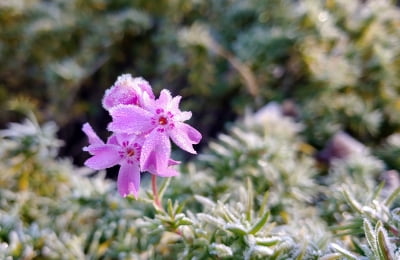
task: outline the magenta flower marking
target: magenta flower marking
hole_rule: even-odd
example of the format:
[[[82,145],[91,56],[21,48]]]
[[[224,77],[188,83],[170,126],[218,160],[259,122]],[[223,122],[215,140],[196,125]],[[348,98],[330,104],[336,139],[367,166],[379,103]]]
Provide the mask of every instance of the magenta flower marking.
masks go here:
[[[128,73],[119,77],[114,85],[106,92],[102,102],[104,107],[113,118],[107,129],[114,132],[105,144],[87,123],[82,127],[89,140],[89,146],[83,148],[93,156],[86,161],[85,165],[96,170],[111,167],[118,164],[120,168],[117,182],[119,191],[122,196],[130,194],[137,196],[139,188],[141,171],[147,171],[155,175],[163,177],[175,176],[179,173],[170,166],[180,163],[171,159],[171,140],[180,148],[192,154],[197,154],[192,145],[199,143],[202,137],[198,130],[183,122],[191,118],[191,112],[179,110],[180,96],[172,97],[168,90],[162,90],[158,99],[156,100],[148,82],[141,78],[133,78]]]

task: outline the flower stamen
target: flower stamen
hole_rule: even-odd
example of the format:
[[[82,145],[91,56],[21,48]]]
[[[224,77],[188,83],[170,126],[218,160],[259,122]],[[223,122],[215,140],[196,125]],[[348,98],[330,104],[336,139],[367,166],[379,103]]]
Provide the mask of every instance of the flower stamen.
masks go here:
[[[158,121],[160,125],[166,125],[168,123],[168,119],[166,117],[162,116],[161,116]]]
[[[126,154],[130,157],[134,156],[135,154],[135,153],[134,149],[128,148],[126,152]]]

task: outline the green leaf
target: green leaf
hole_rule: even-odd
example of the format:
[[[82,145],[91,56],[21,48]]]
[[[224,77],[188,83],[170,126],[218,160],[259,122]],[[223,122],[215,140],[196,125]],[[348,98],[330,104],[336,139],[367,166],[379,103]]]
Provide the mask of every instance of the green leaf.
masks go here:
[[[339,253],[331,253],[333,254],[328,254],[318,259],[321,260],[338,260],[343,258],[343,254]]]
[[[267,190],[264,194],[262,202],[258,213],[258,217],[262,217],[263,216],[265,212],[265,208],[267,204],[269,197],[269,193]]]
[[[251,221],[253,209],[253,203],[254,197],[253,186],[250,178],[248,177],[246,178],[247,184],[247,198],[246,217],[247,221]]]
[[[170,199],[168,199],[167,204],[167,209],[168,215],[172,218],[174,218],[175,213],[174,212],[174,207],[172,203],[172,200]]]
[[[364,219],[363,225],[366,238],[368,243],[374,254],[378,256],[379,254],[378,249],[377,251],[376,237],[374,231],[370,222],[366,219]]]
[[[247,235],[247,231],[241,226],[233,224],[229,224],[225,225],[225,228],[235,234],[239,236],[242,236]]]
[[[371,200],[375,200],[378,199],[379,196],[382,190],[385,185],[385,182],[381,182],[377,188],[376,188],[374,192]]]
[[[391,193],[390,196],[385,199],[384,204],[389,207],[399,195],[400,193],[400,187],[399,187]]]
[[[349,259],[353,260],[357,260],[357,258],[354,254],[347,250],[335,243],[332,243],[331,246],[332,247],[341,254]],[[337,258],[326,258],[329,259],[339,259]],[[336,256],[331,256],[334,257]]]
[[[395,259],[392,253],[391,248],[393,248],[393,247],[390,243],[387,237],[387,234],[385,230],[382,226],[380,226],[377,231],[377,239],[379,251],[381,256],[386,260],[393,260]]]
[[[300,260],[304,259],[304,257],[306,253],[306,246],[304,245],[295,259],[296,260]]]
[[[178,205],[175,211],[176,214],[178,214],[182,212],[186,204],[186,202],[183,202],[179,203],[178,201]]]
[[[178,226],[185,225],[192,225],[193,223],[194,222],[190,219],[188,218],[184,218],[182,219],[177,222]]]
[[[255,234],[261,229],[264,227],[270,215],[270,212],[266,212],[260,220],[259,218],[259,221],[253,226],[249,232],[249,233],[254,235]]]
[[[350,195],[346,189],[343,189],[343,193],[345,198],[353,210],[354,210],[358,213],[361,214],[363,213],[362,206]]]
[[[267,246],[271,246],[275,245],[283,240],[279,237],[273,237],[267,238],[261,237],[263,238],[255,238],[256,244],[257,245]]]

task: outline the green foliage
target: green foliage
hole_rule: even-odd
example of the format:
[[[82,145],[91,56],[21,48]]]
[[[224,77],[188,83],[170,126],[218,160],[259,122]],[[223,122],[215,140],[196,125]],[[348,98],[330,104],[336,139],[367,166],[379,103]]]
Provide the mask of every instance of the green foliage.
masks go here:
[[[301,124],[281,114],[277,104],[270,104],[255,114],[249,114],[241,121],[236,122],[227,132],[210,144],[209,149],[200,156],[199,162],[184,165],[180,176],[164,180],[159,192],[163,207],[154,206],[152,194],[145,192],[150,180],[144,176],[139,200],[121,198],[116,192],[114,184],[100,176],[87,178],[88,169],[73,167],[69,161],[60,161],[54,153],[60,142],[54,137],[55,127],[51,124],[38,125],[33,117],[21,124],[14,123],[2,131],[0,167],[2,172],[0,184],[0,256],[29,259],[52,259],[56,258],[77,259],[87,258],[94,259],[212,259],[216,257],[228,259],[350,259],[397,259],[400,245],[398,238],[400,227],[399,208],[393,207],[398,202],[400,187],[387,194],[383,185],[376,191],[376,178],[383,164],[366,152],[354,157],[336,159],[327,175],[319,169],[310,153],[310,147],[301,141]],[[334,216],[328,217],[330,211]]]
[[[388,164],[391,168],[398,169],[400,169],[400,134],[396,133],[395,133],[386,138],[382,148],[377,151],[377,154],[383,158]]]
[[[13,88],[22,89],[19,94],[35,98],[41,102],[49,100],[48,109],[52,110],[59,123],[68,119],[64,112],[64,108],[72,105],[80,87],[85,79],[92,75],[109,60],[113,50],[126,34],[138,35],[150,28],[152,22],[147,14],[129,5],[129,1],[119,1],[120,3],[108,1],[76,1],[18,1],[13,4],[11,0],[0,6],[0,57],[4,61],[0,68],[0,73],[3,83],[7,86],[5,95],[13,93]]]
[[[399,10],[389,1],[356,1],[350,2],[337,0],[324,2],[311,0],[307,1],[269,1],[265,2],[253,1],[232,1],[228,12],[218,9],[219,5],[213,5],[218,18],[194,24],[184,31],[183,39],[190,47],[202,46],[211,52],[223,57],[238,71],[250,93],[258,93],[261,99],[278,99],[291,98],[300,104],[301,114],[307,127],[307,138],[319,146],[331,135],[340,129],[350,131],[363,140],[371,141],[370,137],[379,140],[383,138],[387,129],[398,130],[398,102],[400,66],[398,60],[400,53],[398,42],[400,36],[399,23]],[[226,68],[215,62],[212,56],[203,62],[204,66],[217,75],[225,75]],[[232,57],[237,57],[255,79],[257,91],[253,91],[241,68],[233,64]],[[202,58],[204,54],[198,52],[197,48],[192,48],[189,52]],[[202,77],[196,77],[194,84],[199,85]],[[237,81],[231,79],[231,87]],[[215,69],[209,67],[214,64]]]

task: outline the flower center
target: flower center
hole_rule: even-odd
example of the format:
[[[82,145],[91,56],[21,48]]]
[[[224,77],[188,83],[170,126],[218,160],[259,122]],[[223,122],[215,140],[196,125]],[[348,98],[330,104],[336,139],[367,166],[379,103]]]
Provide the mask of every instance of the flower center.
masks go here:
[[[164,109],[160,108],[159,108],[155,110],[156,114],[155,116],[151,117],[151,123],[157,130],[157,131],[162,133],[169,130],[173,129],[175,127],[174,122],[174,116],[171,112],[167,111],[165,113]]]
[[[127,163],[132,164],[139,162],[140,158],[141,150],[141,146],[137,143],[130,144],[129,141],[123,141],[121,145],[124,148],[119,151],[120,158],[126,160]]]
[[[168,119],[166,117],[162,116],[161,116],[158,121],[160,125],[166,125],[168,123]]]
[[[131,157],[135,155],[135,153],[134,149],[130,148],[129,147],[126,151],[126,154],[130,157]]]

